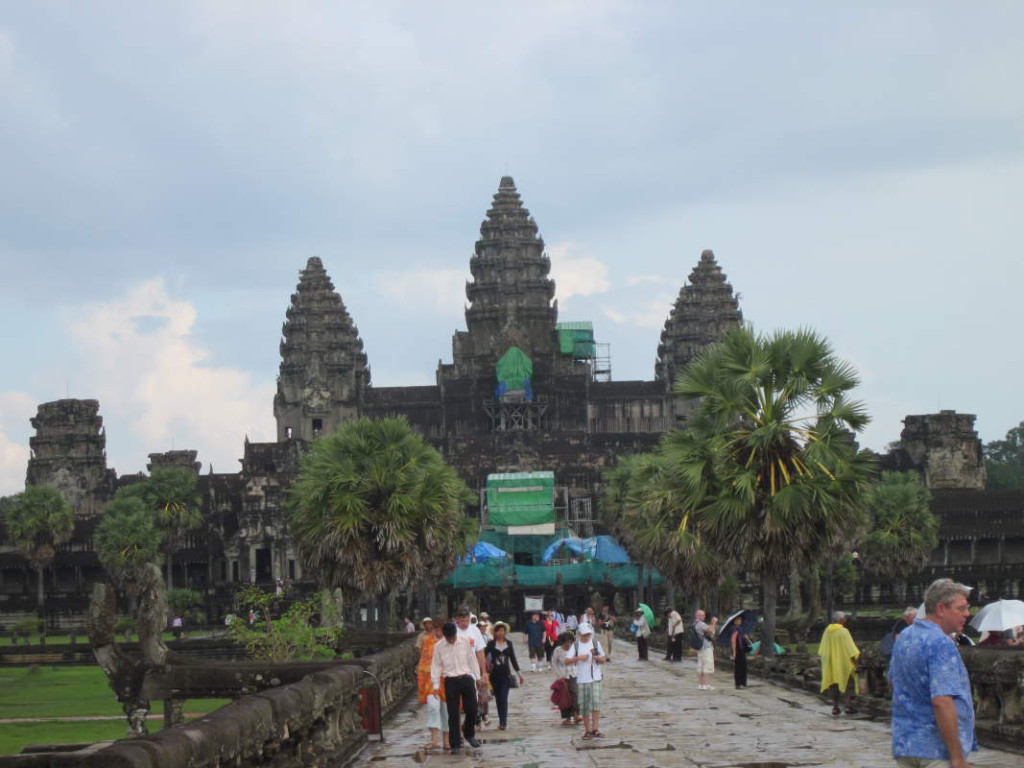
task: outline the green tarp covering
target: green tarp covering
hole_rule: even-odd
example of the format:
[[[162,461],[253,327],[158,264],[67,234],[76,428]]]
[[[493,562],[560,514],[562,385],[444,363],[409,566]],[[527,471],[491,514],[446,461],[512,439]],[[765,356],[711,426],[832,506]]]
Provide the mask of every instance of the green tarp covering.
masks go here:
[[[593,357],[595,353],[595,343],[592,323],[588,321],[580,322],[564,322],[556,324],[556,330],[558,334],[561,354],[570,355],[578,358]]]
[[[553,523],[555,519],[554,510],[554,472],[520,472],[488,475],[486,486],[486,495],[490,525],[501,526],[526,526]]]
[[[459,565],[441,584],[462,589],[485,587],[554,587],[560,580],[563,585],[594,584],[610,584],[619,588],[632,588],[637,586],[638,568],[634,565],[610,565],[594,562],[559,565],[512,565],[510,561],[493,560],[483,563]],[[658,572],[644,569],[644,584],[658,585],[663,582]]]
[[[519,347],[511,346],[496,363],[495,370],[496,377],[500,388],[502,384],[506,390],[517,390],[524,389],[534,373],[531,359]]]

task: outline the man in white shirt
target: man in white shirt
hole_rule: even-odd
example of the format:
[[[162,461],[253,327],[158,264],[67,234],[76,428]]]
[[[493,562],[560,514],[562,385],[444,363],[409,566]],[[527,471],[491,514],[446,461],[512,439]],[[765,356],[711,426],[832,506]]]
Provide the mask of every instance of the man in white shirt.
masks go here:
[[[599,729],[601,701],[601,683],[603,676],[601,666],[606,660],[600,643],[594,639],[594,630],[592,625],[585,622],[578,626],[578,638],[575,644],[574,655],[564,658],[567,663],[576,663],[577,689],[580,713],[584,720],[585,733],[582,738],[586,740],[603,738],[604,734]]]
[[[570,613],[566,616],[565,629],[575,636],[578,628],[579,622],[577,617],[574,613]]]
[[[682,658],[682,650],[684,631],[684,626],[682,618],[678,611],[673,609],[666,612],[666,620],[667,650],[665,660],[673,662],[680,662]]]
[[[458,754],[461,747],[460,732],[471,747],[479,747],[480,743],[475,737],[475,727],[477,716],[477,697],[474,682],[479,682],[478,677],[481,668],[468,639],[459,637],[455,625],[447,624],[443,627],[444,642],[435,644],[431,670],[431,680],[435,690],[439,689],[443,678],[449,722],[449,736],[452,754]],[[461,731],[459,726],[460,708],[460,698],[466,715]]]
[[[463,606],[456,612],[455,621],[458,637],[466,639],[469,643],[478,660],[479,672],[477,679],[479,685],[486,686],[487,681],[485,657],[484,653],[487,641],[476,625],[471,623],[471,613],[468,607]]]

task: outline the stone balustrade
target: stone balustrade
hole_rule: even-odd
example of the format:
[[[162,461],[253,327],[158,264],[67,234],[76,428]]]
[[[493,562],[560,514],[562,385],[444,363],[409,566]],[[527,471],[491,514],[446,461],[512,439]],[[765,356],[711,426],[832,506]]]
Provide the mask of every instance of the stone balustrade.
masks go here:
[[[975,696],[977,734],[981,745],[1024,754],[1024,710],[1021,705],[1024,694],[1024,649],[1001,648],[962,647],[960,651],[972,682]],[[769,659],[754,656],[748,660],[748,673],[791,687],[814,692],[820,692],[821,678],[820,658],[815,655],[793,653]],[[858,664],[859,709],[868,716],[888,718],[891,714],[891,695],[885,674],[887,662],[878,652],[877,643],[863,643]],[[718,646],[716,653],[718,666],[732,671],[727,649]]]
[[[184,725],[164,729],[157,734],[100,745],[59,746],[0,759],[0,768],[11,765],[20,768],[101,768],[168,768],[176,765],[203,768],[266,766],[275,768],[312,767],[344,764],[364,743],[367,735],[361,724],[360,707],[361,691],[378,687],[384,716],[401,704],[414,688],[417,652],[412,638],[401,644],[371,656],[315,672],[295,683],[271,688],[242,697],[220,709]]]

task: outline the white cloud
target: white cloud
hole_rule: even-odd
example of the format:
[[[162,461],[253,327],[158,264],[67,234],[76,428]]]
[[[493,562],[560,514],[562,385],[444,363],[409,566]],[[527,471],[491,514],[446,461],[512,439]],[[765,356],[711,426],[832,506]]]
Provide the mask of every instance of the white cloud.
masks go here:
[[[191,303],[170,298],[161,278],[133,285],[123,296],[108,302],[89,304],[78,309],[70,329],[82,357],[84,382],[99,400],[108,435],[108,448],[129,435],[140,448],[140,455],[129,457],[139,467],[149,452],[188,448],[199,450],[199,460],[221,472],[236,472],[246,433],[253,440],[274,440],[271,421],[273,388],[268,381],[254,382],[248,372],[209,364],[206,353],[192,333],[197,313]]]
[[[633,326],[639,328],[649,328],[662,329],[669,314],[674,300],[674,296],[664,294],[645,300],[640,304],[624,307],[603,306],[602,311],[605,316],[617,324]]]
[[[395,299],[402,305],[403,311],[428,311],[433,314],[456,317],[460,315],[466,302],[465,287],[468,276],[463,269],[410,269],[408,270],[390,270],[379,272],[376,278],[377,289],[382,293]]]
[[[30,453],[27,440],[30,430],[29,420],[36,412],[36,401],[29,395],[22,392],[9,391],[0,393],[0,495],[7,495],[19,492],[24,489],[26,469]]]
[[[608,268],[606,264],[594,257],[579,253],[580,247],[572,243],[562,243],[548,248],[547,252],[551,260],[551,275],[556,284],[556,293],[561,305],[572,296],[585,296],[608,292],[611,286],[608,277]]]

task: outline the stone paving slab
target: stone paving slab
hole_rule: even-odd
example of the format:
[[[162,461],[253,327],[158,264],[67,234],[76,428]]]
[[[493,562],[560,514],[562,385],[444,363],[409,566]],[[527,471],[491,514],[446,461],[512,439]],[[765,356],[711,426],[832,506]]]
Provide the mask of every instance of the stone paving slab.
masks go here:
[[[711,679],[716,691],[697,690],[695,658],[672,664],[654,656],[650,662],[639,662],[633,645],[617,640],[612,663],[605,665],[601,727],[607,738],[596,741],[582,741],[582,727],[564,727],[549,701],[552,673],[524,673],[526,684],[510,693],[509,730],[497,731],[496,710],[491,702],[492,726],[476,733],[483,745],[477,750],[464,748],[459,756],[421,749],[429,740],[424,713],[413,696],[408,707],[385,726],[386,743],[367,746],[356,763],[364,768],[395,768],[413,763],[500,768],[773,768],[828,766],[832,768],[892,768],[889,724],[855,716],[831,716],[831,705],[806,692],[794,691],[751,677],[748,689],[735,690],[731,670],[722,670]],[[972,765],[1024,768],[1024,756],[984,748],[972,756]],[[526,648],[521,638],[515,648]]]

